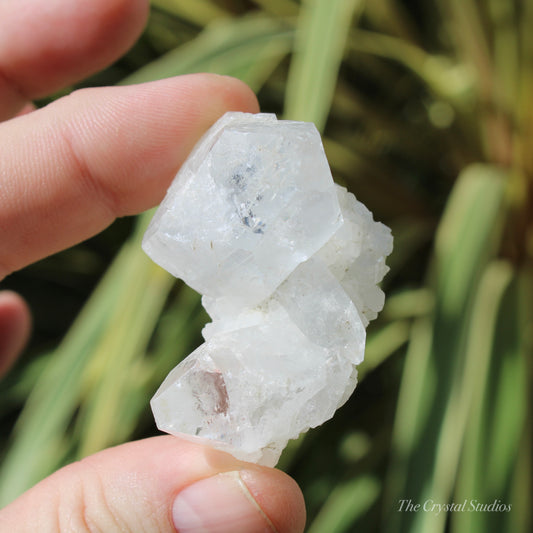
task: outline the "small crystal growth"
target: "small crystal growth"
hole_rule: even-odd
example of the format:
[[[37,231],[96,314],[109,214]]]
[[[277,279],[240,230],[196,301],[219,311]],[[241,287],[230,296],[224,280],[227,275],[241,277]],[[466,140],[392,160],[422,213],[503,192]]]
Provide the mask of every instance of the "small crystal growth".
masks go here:
[[[143,249],[154,261],[202,294],[202,302],[212,320],[203,330],[205,342],[170,372],[150,402],[158,427],[165,432],[194,440],[209,439],[210,444],[241,459],[274,467],[288,441],[329,419],[353,392],[357,382],[357,366],[364,358],[365,328],[383,307],[384,295],[377,285],[388,270],[384,258],[392,252],[392,237],[387,226],[373,221],[372,214],[350,193],[333,182],[319,134],[313,124],[293,121],[278,121],[273,114],[227,113],[204,135],[178,173],[149,226],[143,240]]]

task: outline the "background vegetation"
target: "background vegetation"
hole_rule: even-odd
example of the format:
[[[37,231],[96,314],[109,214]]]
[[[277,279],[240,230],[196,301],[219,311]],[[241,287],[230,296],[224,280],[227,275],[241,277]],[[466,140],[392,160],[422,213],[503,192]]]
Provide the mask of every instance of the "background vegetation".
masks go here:
[[[314,121],[322,133],[334,175],[392,229],[396,242],[384,288],[389,296],[384,311],[370,327],[366,358],[355,394],[333,419],[290,445],[279,465],[297,479],[308,503],[308,532],[390,531],[397,532],[531,531],[531,440],[533,191],[533,1],[521,0],[154,0],[149,25],[137,45],[123,59],[83,85],[134,83],[188,72],[209,71],[238,76],[257,90],[263,109],[293,119]],[[168,371],[200,342],[199,331],[206,319],[196,294],[151,263],[141,250],[140,239],[150,214],[119,221],[100,236],[12,275],[3,285],[20,291],[29,301],[35,314],[35,334],[26,355],[4,382],[0,394],[1,451],[0,502],[5,503],[61,465],[107,446],[156,433],[147,402]],[[398,513],[401,498],[418,503],[478,502],[512,505],[511,512]]]

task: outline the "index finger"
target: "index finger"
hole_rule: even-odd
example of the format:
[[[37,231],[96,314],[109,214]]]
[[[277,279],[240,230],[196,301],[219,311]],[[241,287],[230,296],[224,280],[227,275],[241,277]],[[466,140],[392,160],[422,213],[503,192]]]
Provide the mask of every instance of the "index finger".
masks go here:
[[[137,213],[153,206],[161,200],[172,178],[194,144],[204,131],[227,110],[258,112],[256,97],[247,86],[236,79],[214,75],[200,74],[179,77],[135,86],[84,89],[30,114],[0,124],[0,244],[0,278],[38,259],[72,245],[104,229],[115,217]]]

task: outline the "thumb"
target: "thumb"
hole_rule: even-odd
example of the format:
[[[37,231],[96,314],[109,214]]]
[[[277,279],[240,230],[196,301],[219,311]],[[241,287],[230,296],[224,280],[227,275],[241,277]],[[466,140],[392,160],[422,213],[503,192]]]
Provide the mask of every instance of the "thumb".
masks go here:
[[[111,448],[63,468],[31,489],[0,512],[0,531],[14,533],[42,531],[65,532],[173,532],[246,533],[265,532],[294,533],[303,531],[305,515],[302,495],[295,482],[281,471],[242,462],[223,452],[166,435]]]

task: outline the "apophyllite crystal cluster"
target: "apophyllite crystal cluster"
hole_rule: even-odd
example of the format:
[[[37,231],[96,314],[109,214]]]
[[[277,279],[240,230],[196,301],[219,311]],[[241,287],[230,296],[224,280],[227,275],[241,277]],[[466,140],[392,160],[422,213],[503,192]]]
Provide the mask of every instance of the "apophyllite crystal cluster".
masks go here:
[[[364,359],[365,327],[383,306],[384,295],[377,285],[386,272],[385,257],[392,251],[392,239],[389,228],[373,220],[372,215],[350,192],[334,184],[317,129],[310,123],[277,120],[274,114],[227,113],[205,134],[179,172],[144,236],[143,248],[154,261],[203,295],[202,302],[213,321],[203,329],[204,343],[172,370],[150,402],[159,428],[167,433],[209,441],[212,446],[231,452],[236,458],[274,466],[289,439],[328,420],[349,397],[357,384],[357,365]]]

